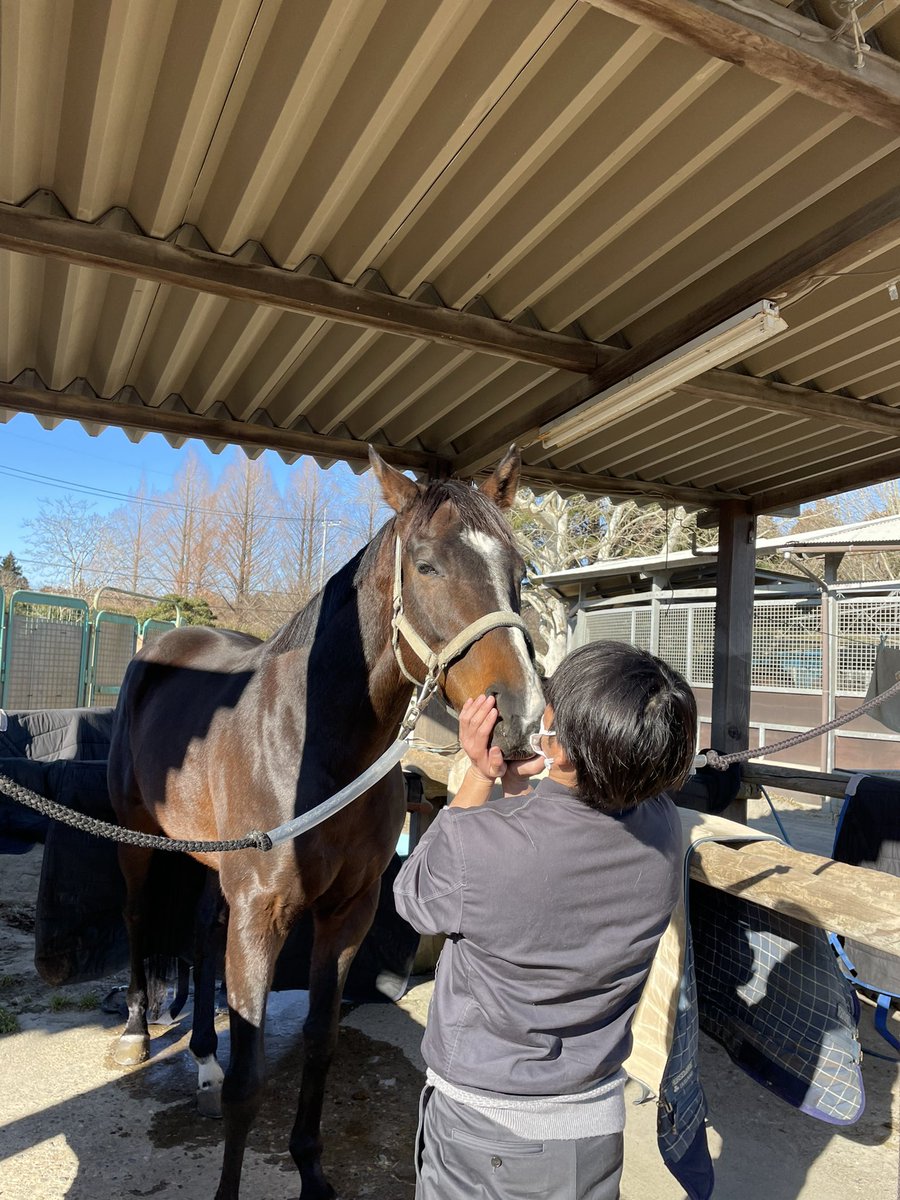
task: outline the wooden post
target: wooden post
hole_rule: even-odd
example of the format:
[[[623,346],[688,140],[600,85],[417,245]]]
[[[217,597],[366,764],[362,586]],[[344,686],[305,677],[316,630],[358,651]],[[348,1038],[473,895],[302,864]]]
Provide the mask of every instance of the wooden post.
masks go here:
[[[711,723],[711,742],[714,749],[723,754],[745,749],[749,746],[749,732],[753,612],[755,573],[755,518],[746,503],[728,500],[720,506],[714,646],[714,660]],[[722,815],[732,820],[746,822],[746,801],[736,799]]]

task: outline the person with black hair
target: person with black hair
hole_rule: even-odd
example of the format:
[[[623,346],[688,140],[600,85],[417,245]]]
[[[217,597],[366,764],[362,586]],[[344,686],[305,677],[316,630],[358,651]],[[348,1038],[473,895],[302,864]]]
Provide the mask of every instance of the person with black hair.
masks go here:
[[[446,933],[422,1048],[428,1071],[421,1099],[416,1149],[416,1200],[525,1200],[617,1200],[622,1169],[624,1114],[622,1065],[631,1050],[631,1023],[655,952],[681,889],[681,834],[675,806],[663,793],[682,784],[693,763],[697,725],[696,700],[684,679],[660,659],[623,643],[599,642],[571,652],[547,683],[547,704],[533,759],[508,763],[490,742],[498,716],[493,696],[470,698],[460,712],[460,740],[472,763],[459,790],[410,855],[393,885],[398,912],[422,933]],[[504,797],[487,803],[498,778]],[[547,765],[549,774],[532,789],[533,777]]]

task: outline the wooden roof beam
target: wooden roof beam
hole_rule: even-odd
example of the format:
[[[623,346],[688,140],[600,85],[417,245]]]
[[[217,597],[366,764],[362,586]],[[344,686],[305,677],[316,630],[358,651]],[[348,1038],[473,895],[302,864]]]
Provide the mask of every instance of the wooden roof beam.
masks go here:
[[[522,420],[506,423],[495,435],[481,436],[478,448],[467,449],[457,457],[455,468],[463,474],[480,469],[515,439],[526,447],[538,440],[540,427],[653,363],[763,298],[775,300],[783,310],[804,294],[815,276],[838,274],[900,240],[900,188],[893,188],[781,257],[727,289],[683,319],[678,320],[630,350],[622,351],[605,345],[600,348],[606,362],[590,375],[578,380]],[[879,406],[842,397],[833,397],[829,417],[854,423],[867,415],[879,420],[884,415],[871,412]],[[717,398],[714,381],[721,382],[725,389],[720,398],[733,401],[734,373],[718,369],[677,390],[700,386],[711,399]],[[755,404],[780,412],[787,395],[779,386],[762,381],[755,392]],[[826,415],[815,408],[829,400],[829,395],[803,388],[811,417]],[[798,389],[793,394],[794,412],[804,398]],[[751,404],[750,387],[740,403]]]
[[[612,496],[617,499],[635,499],[700,508],[730,500],[747,500],[746,496],[733,492],[674,485],[659,482],[574,471],[557,470],[523,462],[520,474],[521,482],[533,487],[578,492],[588,495]]]
[[[102,425],[201,439],[208,439],[243,446],[353,461],[368,461],[367,442],[307,432],[281,429],[266,425],[157,408],[143,404],[133,389],[126,388],[120,398],[112,399],[0,383],[0,408],[42,416],[92,422]],[[446,473],[447,460],[422,451],[378,445],[377,449],[388,462],[400,468],[427,471],[434,474]]]
[[[130,387],[115,399],[0,383],[0,407],[13,411],[178,436],[214,440],[243,446],[353,461],[368,461],[367,442],[171,410],[145,405]],[[597,494],[631,497],[703,507],[733,496],[729,493],[572,472],[547,471],[539,467],[533,469],[523,466],[523,481]],[[450,475],[450,461],[423,451],[377,445],[384,459],[401,468],[425,471],[437,478]]]
[[[852,41],[837,39],[828,27],[767,0],[744,0],[739,7],[719,0],[585,0],[594,6],[637,25],[647,26],[667,36],[727,62],[747,68],[754,73],[896,133],[900,133],[900,62],[872,50],[866,52],[861,70],[856,67],[856,54]]]
[[[749,408],[755,408],[818,421],[826,421],[863,431],[900,437],[900,408],[800,386],[774,382],[721,369],[706,372],[673,390],[677,393]],[[473,475],[495,460],[501,449],[513,441],[525,447],[538,442],[540,426],[576,406],[589,388],[589,379],[576,382],[529,417],[528,428],[522,428],[522,422],[510,422],[497,434],[480,435],[479,443],[457,456],[453,468],[462,475]],[[624,356],[628,352],[604,347],[612,355]]]
[[[679,393],[787,415],[829,422],[863,431],[900,437],[900,409],[888,405],[795,385],[781,383],[724,370],[713,370],[699,376],[678,388]]]
[[[552,368],[583,373],[592,372],[602,360],[601,348],[591,341],[366,289],[304,272],[253,263],[137,234],[23,210],[11,205],[0,205],[0,248],[192,290],[405,336],[446,343],[475,351]]]

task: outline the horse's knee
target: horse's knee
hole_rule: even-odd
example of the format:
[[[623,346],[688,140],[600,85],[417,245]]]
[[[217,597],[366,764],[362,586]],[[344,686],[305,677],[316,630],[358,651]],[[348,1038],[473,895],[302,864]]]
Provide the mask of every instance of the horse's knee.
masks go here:
[[[255,1111],[259,1105],[265,1083],[265,1073],[262,1068],[251,1071],[234,1071],[233,1061],[224,1075],[222,1083],[222,1099],[224,1107],[242,1108],[248,1106]]]

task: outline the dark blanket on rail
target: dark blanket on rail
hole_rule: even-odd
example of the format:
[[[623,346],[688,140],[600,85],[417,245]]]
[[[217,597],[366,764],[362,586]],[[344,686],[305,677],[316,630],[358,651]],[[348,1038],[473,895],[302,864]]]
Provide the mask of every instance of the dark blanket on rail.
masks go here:
[[[885,872],[900,879],[900,780],[870,776],[864,776],[857,781],[852,793],[846,796],[839,820],[833,853],[834,860]],[[900,995],[900,958],[848,938],[842,940],[845,952],[853,964],[859,982],[870,989]]]
[[[35,928],[35,964],[43,979],[55,985],[92,981],[128,968],[127,940],[121,914],[124,891],[115,842],[89,835],[29,810],[4,794],[0,782],[0,853],[20,853],[43,841],[45,846]],[[7,713],[7,728],[0,733],[0,775],[81,813],[115,824],[106,783],[106,766],[113,709],[78,709]],[[385,872],[376,919],[352,966],[344,996],[356,1002],[396,1000],[404,993],[420,937],[395,911],[391,884],[401,864],[396,854]],[[274,990],[307,988],[312,920],[301,920],[287,941],[276,968]]]

